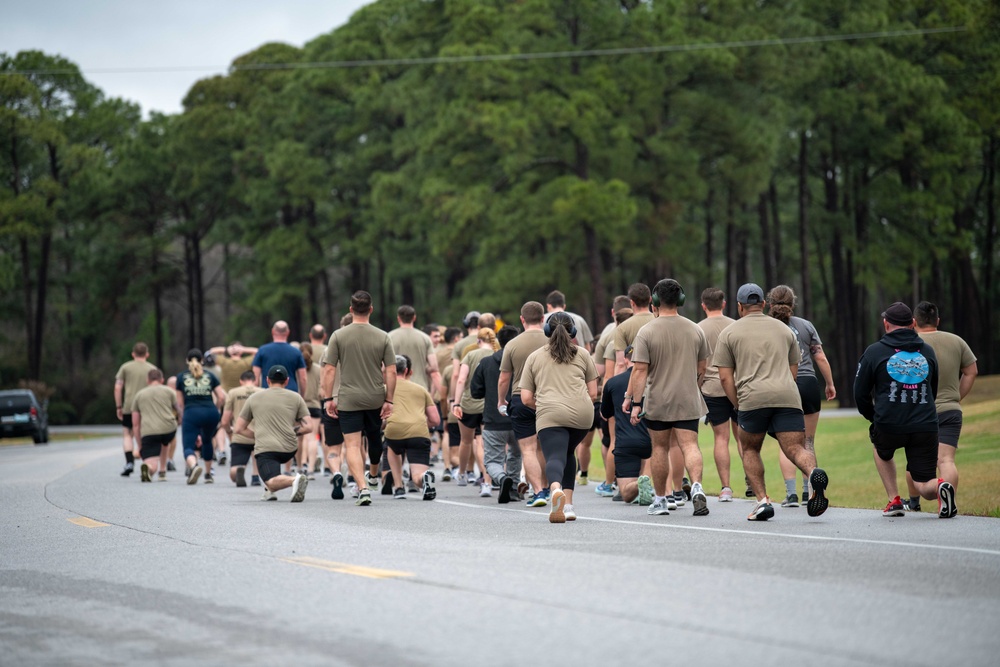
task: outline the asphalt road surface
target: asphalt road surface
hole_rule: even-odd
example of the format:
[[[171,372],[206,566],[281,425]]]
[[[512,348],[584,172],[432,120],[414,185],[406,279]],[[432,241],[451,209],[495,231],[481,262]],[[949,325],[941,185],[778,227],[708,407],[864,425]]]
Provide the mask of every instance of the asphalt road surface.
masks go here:
[[[192,664],[387,665],[601,665],[633,663],[700,665],[997,665],[1000,660],[1000,520],[964,517],[942,521],[930,512],[887,520],[879,512],[833,508],[814,520],[803,509],[780,509],[766,525],[746,522],[749,501],[720,504],[711,497],[709,517],[693,517],[690,504],[666,517],[647,517],[644,509],[596,497],[593,484],[577,491],[577,522],[551,526],[546,511],[480,499],[473,488],[438,482],[438,501],[396,500],[378,495],[369,509],[330,499],[325,477],[310,483],[304,503],[260,501],[260,488],[235,489],[223,472],[214,485],[186,486],[179,471],[162,483],[122,477],[119,437],[39,446],[0,446],[0,665]],[[837,501],[837,478],[831,478],[830,497]]]

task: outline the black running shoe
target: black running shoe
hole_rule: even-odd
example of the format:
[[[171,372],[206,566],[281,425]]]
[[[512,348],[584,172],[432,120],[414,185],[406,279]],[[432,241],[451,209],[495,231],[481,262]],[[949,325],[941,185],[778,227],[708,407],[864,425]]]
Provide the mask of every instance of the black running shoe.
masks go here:
[[[766,521],[774,516],[774,510],[772,504],[766,499],[757,503],[748,517],[748,521]]]
[[[511,494],[513,487],[513,479],[505,474],[499,481],[499,485],[498,504],[508,504],[511,498]]]
[[[825,495],[825,491],[828,485],[828,476],[826,472],[819,468],[815,468],[810,474],[809,481],[809,485],[812,492],[810,497],[807,502],[807,512],[810,517],[814,517],[822,515],[828,508],[829,502]]]
[[[174,462],[170,459],[167,463],[166,470],[171,472],[175,472],[176,468]]]
[[[129,477],[134,471],[134,463],[130,462],[126,463],[120,475],[124,477]]]
[[[394,481],[393,476],[391,472],[387,472],[384,477],[382,482],[381,495],[393,496],[393,487]]]
[[[238,466],[235,470],[235,480],[236,486],[242,488],[247,486],[245,475],[245,466]]]
[[[682,477],[682,491],[687,501],[692,501],[692,487],[690,482],[687,477]]]
[[[339,472],[333,473],[332,482],[333,487],[331,495],[332,499],[337,500],[344,499],[344,490],[343,492],[344,479],[342,473],[338,471]]]
[[[943,480],[939,480],[938,492],[939,500],[939,518],[954,518],[958,513],[957,507],[955,501],[955,488],[948,482]]]

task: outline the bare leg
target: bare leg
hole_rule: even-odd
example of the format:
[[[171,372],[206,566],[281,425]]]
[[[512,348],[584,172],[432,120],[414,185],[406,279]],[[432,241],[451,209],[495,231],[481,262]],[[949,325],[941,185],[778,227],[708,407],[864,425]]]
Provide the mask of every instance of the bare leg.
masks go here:
[[[526,480],[536,492],[545,488],[544,465],[540,460],[537,436],[532,436],[518,440],[522,454],[522,464],[524,467]]]
[[[295,480],[295,476],[286,475],[282,474],[283,475],[278,475],[263,483],[272,493],[285,488],[291,487]]]
[[[776,434],[779,445],[786,455],[803,473],[808,479],[808,476],[816,466],[815,455],[804,447],[805,439],[805,432],[791,431],[793,432],[780,432]]]
[[[361,442],[362,436],[360,432],[357,433],[344,434],[345,441],[344,446],[346,450],[345,457],[347,461],[349,473],[354,479],[358,486],[359,490],[367,490],[367,485],[365,479],[365,462],[361,448]]]
[[[474,449],[475,459],[484,481],[484,483],[491,484],[492,481],[486,470],[484,459],[484,447],[481,435],[477,436],[474,440]]]
[[[472,467],[471,463],[473,456],[472,457],[473,442],[475,435],[475,430],[467,427],[463,424],[459,422],[459,427],[461,435],[461,442],[459,450],[459,471],[461,475],[471,471]]]
[[[662,431],[649,430],[652,447],[651,465],[652,469],[652,481],[656,496],[665,496],[669,487],[668,480],[671,471],[669,455],[672,429]]]
[[[873,449],[873,455],[876,468],[885,490],[890,501],[900,494],[898,494],[898,487],[896,467],[894,460],[885,461],[879,456],[877,450]]]
[[[588,471],[591,459],[591,449],[594,438],[595,430],[590,430],[576,449],[576,456],[578,463],[578,467],[580,472]]]
[[[955,460],[957,448],[947,444],[939,443],[938,450],[938,463],[939,473],[942,478],[950,483],[957,491],[959,480],[959,474]]]
[[[617,479],[622,498],[625,503],[630,503],[638,497],[638,493],[637,478]]]
[[[747,477],[758,501],[764,500],[767,496],[766,487],[764,479],[764,468],[760,454],[761,449],[765,435],[764,433],[754,434],[747,432],[740,428],[739,440],[742,444],[742,462]]]
[[[393,452],[392,448],[388,448],[385,454],[387,457],[392,476],[394,488],[404,488],[402,472],[402,456]]]
[[[691,483],[701,483],[703,476],[703,458],[698,443],[698,432],[682,429],[673,429],[675,444],[677,444],[682,458],[682,466],[687,469]]]
[[[714,446],[713,452],[714,459],[722,487],[730,487],[730,471],[729,426],[728,422],[713,426]]]

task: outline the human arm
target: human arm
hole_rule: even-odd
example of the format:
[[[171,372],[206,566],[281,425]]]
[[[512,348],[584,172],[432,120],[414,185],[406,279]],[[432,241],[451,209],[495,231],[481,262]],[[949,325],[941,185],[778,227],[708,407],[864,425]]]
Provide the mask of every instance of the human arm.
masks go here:
[[[511,371],[501,371],[499,375],[497,390],[498,410],[502,407],[505,409],[508,403],[507,397],[511,387],[512,373]]]
[[[138,442],[141,444],[142,437],[141,432],[141,414],[138,410],[134,410],[132,414],[133,426],[133,433],[136,440]]]
[[[596,401],[598,397],[597,386],[597,379],[587,381],[587,386],[588,394],[592,402]]]
[[[648,363],[644,362],[636,362],[633,367],[628,387],[622,406],[622,412],[631,415],[630,421],[633,425],[637,425],[640,420],[640,414],[642,406],[641,399],[645,390],[648,373]]]
[[[978,373],[977,363],[975,362],[961,368],[959,386],[960,401],[968,395],[972,388]]]
[[[324,404],[328,415],[333,418],[338,418],[337,407],[337,398],[332,396],[332,391],[334,386],[337,369],[336,365],[332,364],[324,364],[322,370],[320,400]]]
[[[537,409],[537,406],[533,390],[523,388],[522,386],[520,397],[523,405],[531,409]]]
[[[224,408],[226,397],[225,391],[222,389],[221,385],[217,385],[213,390],[213,394],[216,400],[216,405],[220,410]]]
[[[232,410],[227,407],[223,412],[220,424],[221,427],[224,431],[231,439],[233,435],[233,424],[232,422],[233,414]]]
[[[625,356],[624,350],[615,350],[615,365],[613,370],[612,377],[621,373],[627,369],[627,362]]]
[[[812,352],[813,360],[816,366],[820,371],[825,383],[825,394],[826,400],[831,401],[836,398],[836,389],[833,378],[831,365],[821,346],[814,346]]]
[[[177,405],[178,425],[182,425],[181,424],[183,420],[184,404],[184,393],[180,390],[175,390],[177,398]]]
[[[459,359],[452,358],[452,380],[453,388],[452,395],[450,398],[450,403],[457,404],[460,400],[461,395],[458,391],[458,383],[454,380],[460,376],[460,368],[461,364]]]
[[[727,397],[733,406],[738,410],[738,401],[735,380],[734,368],[730,367],[718,367],[720,381]]]
[[[235,427],[233,430],[234,434],[242,436],[251,440],[255,440],[255,434],[249,427],[249,420],[241,416],[237,419]]]
[[[261,371],[261,367],[257,366],[253,366],[252,369],[254,373],[256,386],[261,387],[261,379],[262,375]]]
[[[432,429],[438,426],[441,422],[441,416],[434,402],[433,396],[428,395],[425,405],[425,411],[428,427]]]
[[[463,412],[460,403],[461,396],[464,392],[465,386],[468,380],[470,366],[461,363],[458,379],[455,383],[455,387],[456,387],[454,403],[451,409],[457,418],[462,418]]]
[[[114,387],[114,396],[116,407],[116,414],[119,421],[123,420],[123,397],[124,381],[121,379],[116,379]]]
[[[383,420],[387,419],[391,416],[393,408],[393,401],[397,378],[396,369],[395,364],[391,366],[386,366],[384,373],[386,384],[386,396],[381,413],[381,417]]]
[[[874,387],[874,370],[869,362],[863,354],[859,363],[853,389],[855,402],[859,413],[869,421],[872,421],[874,416],[874,403],[872,397],[872,391]]]

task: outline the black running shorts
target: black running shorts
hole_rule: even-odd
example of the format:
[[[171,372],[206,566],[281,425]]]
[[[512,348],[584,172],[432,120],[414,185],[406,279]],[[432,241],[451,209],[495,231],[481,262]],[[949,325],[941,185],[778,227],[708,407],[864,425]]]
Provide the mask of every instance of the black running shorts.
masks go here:
[[[449,447],[455,448],[459,446],[461,442],[461,437],[460,428],[458,422],[448,422],[446,425],[449,442]]]
[[[132,413],[124,414],[121,421],[122,426],[126,429],[131,430],[133,429],[133,424]]]
[[[481,434],[481,427],[483,423],[483,413],[467,413],[463,412],[463,416],[458,419],[466,428],[472,429],[476,429],[477,434]]]
[[[429,466],[431,442],[428,438],[411,438],[398,440],[394,440],[386,438],[385,443],[394,454],[399,455],[406,455],[407,461],[411,464]]]
[[[255,445],[249,444],[231,443],[231,464],[233,467],[246,466],[249,462]]]
[[[813,375],[805,375],[796,377],[796,383],[802,403],[804,416],[820,412],[823,395],[821,391],[817,377]]]
[[[644,417],[643,420],[649,430],[654,431],[663,431],[673,429],[680,429],[698,432],[699,419],[688,420],[666,421],[652,420]]]
[[[262,452],[255,455],[259,475],[263,481],[267,481],[281,474],[281,466],[294,458],[296,451],[289,452]]]
[[[330,417],[327,412],[323,409],[321,418],[324,434],[324,444],[328,446],[337,446],[343,444],[344,439],[339,418]]]
[[[175,436],[175,431],[166,434],[148,435],[143,435],[141,441],[140,456],[142,460],[158,457],[160,455],[162,447],[168,446]]]
[[[708,409],[708,413],[706,417],[707,423],[714,427],[732,420],[737,420],[737,412],[727,396],[713,397],[702,395],[705,401]]]
[[[322,412],[320,408],[309,407],[308,409],[310,417],[314,419],[321,419]]]
[[[949,445],[957,448],[963,424],[963,414],[961,410],[950,410],[938,414],[939,424],[939,443]]]
[[[762,408],[754,410],[739,410],[738,415],[738,421],[740,428],[751,434],[792,432],[805,432],[803,413],[799,408]]]
[[[511,421],[511,428],[518,440],[533,437],[536,433],[536,428],[535,423],[536,415],[536,411],[527,407],[522,402],[519,394],[513,394],[508,407],[508,415]]]
[[[907,461],[906,469],[911,475],[915,482],[926,482],[937,479],[938,440],[938,431],[933,431],[908,434],[890,434],[879,431],[873,424],[870,429],[870,438],[877,454],[883,461],[891,461],[896,450],[904,449]]]
[[[651,458],[651,445],[648,441],[644,443],[616,440],[614,455],[616,478],[621,479],[634,479],[640,476],[642,461]]]

